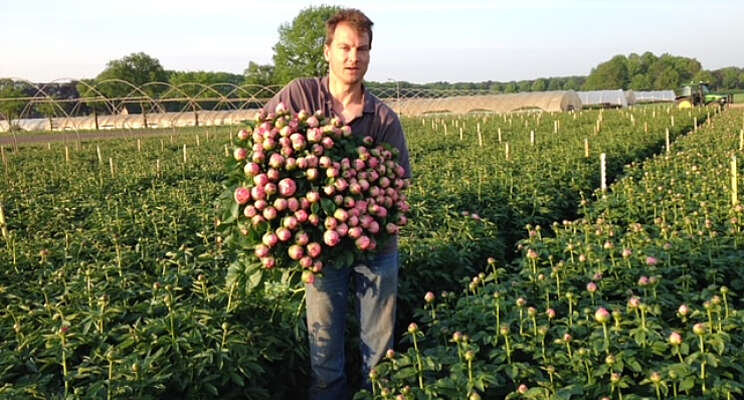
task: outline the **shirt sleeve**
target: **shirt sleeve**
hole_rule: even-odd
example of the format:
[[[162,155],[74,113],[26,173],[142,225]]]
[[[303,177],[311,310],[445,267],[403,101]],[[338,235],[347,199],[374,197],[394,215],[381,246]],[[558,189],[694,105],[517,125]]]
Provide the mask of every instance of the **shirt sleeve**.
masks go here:
[[[303,89],[299,79],[295,79],[289,83],[277,93],[262,107],[265,112],[274,112],[277,105],[281,102],[291,113],[297,113],[306,106],[307,100],[305,100],[307,95]],[[311,110],[304,110],[309,112]]]

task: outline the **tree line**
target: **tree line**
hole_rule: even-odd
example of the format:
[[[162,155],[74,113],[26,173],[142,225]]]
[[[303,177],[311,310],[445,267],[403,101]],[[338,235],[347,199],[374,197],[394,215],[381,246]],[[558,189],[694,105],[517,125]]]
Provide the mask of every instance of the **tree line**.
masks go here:
[[[181,99],[161,104],[168,111],[180,111],[198,106],[183,99],[200,98],[198,107],[208,109],[219,108],[225,98],[268,97],[272,94],[261,88],[272,85],[281,86],[298,77],[319,76],[327,74],[327,65],[322,54],[325,32],[325,21],[340,8],[335,6],[311,6],[301,11],[292,21],[279,25],[279,41],[274,46],[273,64],[261,64],[251,61],[242,74],[223,72],[165,70],[156,58],[141,52],[132,54],[108,62],[106,68],[94,78],[66,84],[47,85],[50,96],[56,99],[89,98],[74,113],[105,112],[106,105],[99,99],[101,95],[115,101],[120,112],[124,107],[131,112],[147,111],[147,97],[156,98]],[[660,90],[675,89],[691,80],[707,82],[713,90],[744,90],[744,69],[732,66],[715,70],[705,70],[695,58],[645,52],[641,54],[617,55],[593,68],[588,76],[543,77],[531,80],[505,81],[411,83],[405,81],[365,82],[370,89],[396,89],[405,94],[405,89],[439,89],[478,90],[490,93],[536,92],[550,90],[592,90],[611,89]],[[0,98],[27,97],[36,95],[36,90],[29,84],[0,78]],[[0,101],[0,119],[12,119],[28,106],[26,101]],[[59,114],[56,108],[39,102],[27,115],[34,116]],[[59,103],[69,113],[75,105],[71,103]],[[154,82],[166,82],[178,89]],[[126,100],[122,98],[133,96],[141,99]]]

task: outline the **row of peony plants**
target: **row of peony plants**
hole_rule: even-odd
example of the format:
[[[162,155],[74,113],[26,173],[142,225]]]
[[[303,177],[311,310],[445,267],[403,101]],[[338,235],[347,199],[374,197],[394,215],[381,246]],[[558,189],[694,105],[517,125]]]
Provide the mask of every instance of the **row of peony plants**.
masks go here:
[[[530,398],[534,399],[603,398],[738,398],[744,388],[740,382],[744,336],[744,315],[736,288],[741,288],[742,272],[738,267],[744,255],[740,224],[744,207],[732,202],[730,170],[732,155],[741,154],[742,112],[730,110],[700,129],[674,142],[671,153],[626,168],[626,175],[611,187],[610,193],[595,192],[595,201],[581,201],[584,218],[553,224],[548,234],[538,226],[527,225],[527,237],[518,244],[523,256],[516,261],[516,277],[492,259],[485,271],[464,282],[462,293],[426,294],[416,322],[409,324],[405,342],[412,346],[400,353],[390,352],[387,360],[374,371],[375,393],[359,394],[358,398]]]
[[[10,398],[190,398],[210,395],[228,398],[295,398],[302,395],[307,379],[307,359],[300,293],[291,294],[277,287],[250,298],[225,283],[225,271],[231,259],[215,226],[214,198],[222,191],[222,151],[229,133],[212,130],[197,137],[181,136],[110,142],[70,143],[5,152],[8,161],[0,177],[9,190],[0,192],[10,234],[0,242],[0,290],[5,301],[1,320],[0,393]],[[439,119],[432,130],[429,120],[405,120],[417,182],[409,196],[415,219],[401,234],[401,249],[404,255],[401,314],[411,319],[405,308],[432,286],[450,290],[454,281],[474,270],[490,253],[507,259],[506,248],[521,234],[511,231],[510,219],[537,224],[543,218],[564,218],[575,212],[567,204],[598,185],[598,157],[584,158],[582,136],[592,135],[593,153],[601,147],[621,163],[639,159],[659,148],[670,115],[661,109],[655,117],[649,111],[603,112],[604,129],[597,135],[592,131],[600,112],[554,115],[563,124],[557,135],[548,135],[554,122],[539,114],[492,118]],[[647,118],[651,135],[633,133],[631,142],[615,137],[632,128],[632,115],[637,122]],[[675,112],[677,135],[705,116]],[[499,127],[512,148],[507,161],[496,136]],[[481,148],[472,130],[480,122],[485,144]],[[455,125],[467,124],[462,142],[453,132]],[[530,130],[538,132],[535,148],[530,143]],[[450,128],[447,136],[440,135],[445,122]],[[536,188],[549,195],[531,197]]]

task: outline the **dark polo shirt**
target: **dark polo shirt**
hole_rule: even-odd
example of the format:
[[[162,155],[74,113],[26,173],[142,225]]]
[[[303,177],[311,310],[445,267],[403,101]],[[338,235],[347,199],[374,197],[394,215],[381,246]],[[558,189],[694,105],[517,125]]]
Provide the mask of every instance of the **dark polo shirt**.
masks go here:
[[[385,142],[397,148],[400,153],[398,162],[406,171],[406,178],[412,177],[406,140],[398,117],[394,111],[363,87],[364,103],[362,115],[355,118],[349,124],[353,135],[358,137],[371,136],[378,143]],[[281,101],[292,113],[298,113],[301,109],[311,113],[321,109],[326,117],[338,116],[332,108],[332,98],[329,88],[329,78],[326,76],[322,78],[310,78],[296,79],[289,83],[264,106],[265,111],[272,112]],[[381,254],[397,250],[397,238],[379,250]]]

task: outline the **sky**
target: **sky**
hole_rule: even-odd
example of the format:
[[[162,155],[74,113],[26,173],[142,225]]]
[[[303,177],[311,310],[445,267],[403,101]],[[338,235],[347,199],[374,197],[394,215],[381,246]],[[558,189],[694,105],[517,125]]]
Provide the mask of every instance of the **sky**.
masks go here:
[[[183,71],[220,71],[242,74],[251,60],[260,64],[272,63],[273,46],[278,40],[278,26],[291,20],[305,7],[324,4],[360,8],[374,23],[374,40],[366,80],[377,81],[398,80],[419,83],[439,81],[462,82],[522,80],[556,76],[588,75],[593,67],[617,54],[641,53],[647,51],[696,58],[706,70],[730,66],[744,67],[744,22],[744,0],[676,1],[656,0],[636,1],[572,0],[546,1],[518,0],[514,1],[438,0],[316,1],[124,0],[82,0],[78,1],[0,0],[0,78],[16,78],[39,82],[67,79],[93,78],[106,67],[107,62],[137,52],[143,52],[158,59],[165,69]]]

